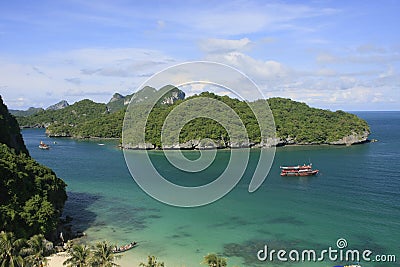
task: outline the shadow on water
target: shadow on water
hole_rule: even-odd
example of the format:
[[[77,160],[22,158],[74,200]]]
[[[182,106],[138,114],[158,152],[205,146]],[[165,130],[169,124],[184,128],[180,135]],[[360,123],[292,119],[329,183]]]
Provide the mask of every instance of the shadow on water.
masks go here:
[[[67,216],[72,217],[72,230],[76,232],[77,231],[83,232],[87,230],[91,226],[92,226],[96,219],[97,215],[93,212],[89,210],[89,207],[101,199],[101,196],[96,195],[84,192],[67,192],[68,200],[66,201],[63,213],[63,217]]]

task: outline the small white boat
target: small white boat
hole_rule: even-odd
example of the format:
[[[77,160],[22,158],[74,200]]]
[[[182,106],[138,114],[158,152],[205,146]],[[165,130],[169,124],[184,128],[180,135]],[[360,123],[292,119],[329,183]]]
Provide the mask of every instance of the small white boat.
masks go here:
[[[40,143],[38,147],[40,148],[38,149],[48,150],[50,147],[42,141],[40,141]]]

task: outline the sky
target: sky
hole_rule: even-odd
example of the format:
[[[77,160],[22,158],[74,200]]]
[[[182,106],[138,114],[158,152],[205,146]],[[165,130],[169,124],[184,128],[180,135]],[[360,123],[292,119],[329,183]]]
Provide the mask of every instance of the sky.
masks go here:
[[[398,28],[400,24],[400,1],[395,0],[369,1],[342,0],[332,1],[246,1],[131,1],[127,0],[99,1],[74,0],[70,1],[14,1],[0,1],[0,94],[10,109],[26,109],[31,106],[44,108],[63,99],[71,103],[86,98],[99,102],[107,102],[115,92],[129,94],[137,91],[140,85],[154,74],[170,66],[189,61],[212,61],[229,65],[241,71],[254,81],[266,97],[283,97],[304,102],[314,107],[335,110],[400,110],[400,36]]]

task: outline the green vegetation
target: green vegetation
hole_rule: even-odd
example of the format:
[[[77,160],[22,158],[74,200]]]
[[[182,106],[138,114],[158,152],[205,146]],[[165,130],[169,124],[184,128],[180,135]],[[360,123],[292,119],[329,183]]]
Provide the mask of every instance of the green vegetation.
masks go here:
[[[0,143],[7,145],[9,147],[14,149],[16,153],[22,153],[29,154],[24,143],[19,127],[17,122],[13,116],[9,114],[8,110],[0,95]]]
[[[15,235],[18,238],[28,238],[37,234],[50,235],[56,227],[67,197],[65,189],[66,185],[62,180],[58,178],[52,170],[41,165],[30,157],[23,141],[17,122],[13,116],[8,113],[8,109],[3,103],[0,96],[0,121],[1,125],[0,130],[0,231],[12,232],[10,238]]]
[[[47,126],[47,133],[51,136],[70,136],[80,138],[98,137],[103,138],[121,138],[123,122],[126,108],[125,104],[127,99],[136,105],[149,105],[154,98],[164,94],[160,101],[153,107],[145,126],[146,133],[145,142],[161,148],[161,130],[168,115],[175,107],[191,99],[202,97],[212,98],[229,106],[239,117],[246,129],[249,138],[250,146],[258,143],[273,145],[296,144],[334,144],[339,143],[344,144],[343,138],[353,135],[355,139],[350,144],[365,139],[369,133],[369,127],[367,123],[355,115],[340,111],[335,112],[310,107],[303,103],[281,98],[273,98],[266,100],[259,100],[252,102],[246,102],[224,96],[219,96],[212,93],[206,92],[181,100],[184,96],[182,92],[176,88],[169,92],[170,86],[166,86],[158,91],[150,87],[146,87],[132,95],[124,97],[116,93],[107,105],[96,103],[89,100],[83,100],[61,110],[48,110],[26,117],[19,117],[18,119],[21,125],[32,126]],[[208,137],[223,147],[230,146],[227,130],[216,121],[206,118],[197,118],[187,123],[179,134],[179,142],[183,143],[193,140],[200,140]],[[252,111],[264,108],[267,101],[274,117],[275,126],[272,121],[265,118],[258,121]],[[232,117],[227,113],[219,112],[221,108],[209,106],[209,112],[220,114],[220,121],[230,121]],[[141,113],[127,114],[131,120],[140,121]],[[196,106],[186,109],[188,114],[196,115]],[[261,136],[259,121],[265,123],[263,132]],[[274,126],[276,130],[276,136],[271,136],[271,130]],[[233,134],[242,135],[234,129]],[[108,111],[111,104],[112,112]]]
[[[9,110],[10,114],[11,114],[14,116],[20,117],[18,116],[24,117],[29,116],[44,110],[43,108],[39,108],[31,107],[27,110]]]
[[[56,130],[58,135],[63,136],[70,136],[72,135],[71,131],[75,126],[80,124],[97,118],[102,115],[107,113],[106,105],[104,104],[96,103],[90,100],[86,99],[75,103],[74,105],[69,106],[62,109],[54,110],[45,110],[32,115],[27,117],[18,117],[18,123],[23,127],[42,127],[49,126],[50,133],[52,127]]]
[[[27,155],[22,153],[16,154],[14,150],[3,144],[0,145],[0,230],[10,231],[15,233],[19,237],[24,237],[26,238],[35,234],[49,234],[55,229],[62,211],[67,196],[65,190],[65,184],[61,179],[57,178],[53,171],[39,164]]]
[[[292,139],[296,143],[300,144],[307,143],[319,144],[328,143],[338,140],[346,136],[356,133],[370,132],[368,124],[363,120],[352,114],[341,111],[334,112],[315,108],[311,108],[304,103],[293,101],[289,99],[279,98],[270,98],[268,103],[274,116],[277,136],[283,139]]]
[[[205,256],[204,257],[203,264],[205,264],[209,266],[210,267],[226,267],[227,265],[227,259],[219,256],[215,254],[209,254]]]
[[[89,266],[94,267],[108,267],[119,266],[114,261],[121,256],[116,256],[113,252],[113,246],[104,241],[96,243],[92,248],[84,244],[74,244],[70,242],[67,243],[67,252],[68,258],[64,261],[63,265],[74,267],[76,266],[81,267]]]
[[[16,239],[13,233],[10,233],[0,232],[0,266],[23,266],[24,261],[21,255],[21,252],[25,243],[25,239]]]
[[[143,262],[138,265],[141,267],[165,267],[164,262],[158,262],[156,257],[154,256],[148,256],[148,260],[147,263],[143,263]]]
[[[52,246],[48,246],[49,242],[44,239],[43,235],[34,235],[28,240],[22,238],[18,239],[15,236],[12,232],[0,232],[0,266],[30,267],[34,267],[45,266],[47,262],[46,257],[50,255],[53,251]]]

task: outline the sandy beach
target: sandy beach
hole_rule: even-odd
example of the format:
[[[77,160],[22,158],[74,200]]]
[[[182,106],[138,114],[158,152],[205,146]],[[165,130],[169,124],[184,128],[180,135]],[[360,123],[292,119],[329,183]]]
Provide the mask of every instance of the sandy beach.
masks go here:
[[[48,261],[48,266],[53,267],[61,267],[63,266],[63,262],[67,259],[67,255],[66,252],[60,252],[58,253],[53,255],[49,257],[47,257]]]
[[[50,267],[64,267],[63,263],[67,258],[67,253],[65,252],[60,252],[46,258],[48,259],[47,266]],[[116,260],[116,263],[121,266],[138,266],[141,262],[145,262],[147,258],[147,256],[143,255],[138,255],[133,261],[131,258],[127,258],[121,257],[122,258]]]

